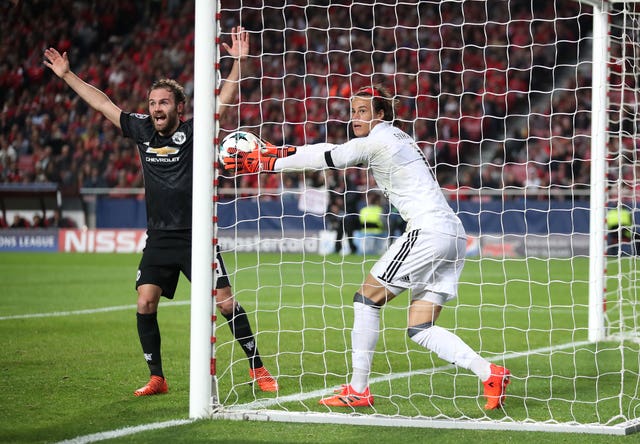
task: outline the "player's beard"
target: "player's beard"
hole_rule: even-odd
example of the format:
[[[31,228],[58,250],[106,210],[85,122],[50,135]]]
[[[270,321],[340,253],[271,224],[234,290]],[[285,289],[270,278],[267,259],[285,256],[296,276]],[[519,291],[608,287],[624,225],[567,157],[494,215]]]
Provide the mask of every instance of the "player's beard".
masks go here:
[[[169,112],[165,114],[161,113],[154,115],[153,120],[153,124],[156,131],[160,134],[164,136],[171,134],[178,126],[179,122],[179,118],[177,112]],[[161,116],[165,118],[159,122],[156,117]]]

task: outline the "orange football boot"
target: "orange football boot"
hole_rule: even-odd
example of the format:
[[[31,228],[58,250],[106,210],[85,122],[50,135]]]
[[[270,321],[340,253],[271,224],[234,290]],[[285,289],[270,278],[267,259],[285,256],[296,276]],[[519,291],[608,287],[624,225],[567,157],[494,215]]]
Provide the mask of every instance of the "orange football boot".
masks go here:
[[[267,369],[263,366],[258,368],[253,369],[249,368],[249,373],[252,380],[256,382],[261,390],[265,392],[277,392],[279,388],[277,381],[273,378]]]
[[[371,395],[368,387],[361,393],[356,392],[350,385],[342,385],[341,390],[336,390],[336,395],[326,398],[320,399],[319,404],[334,407],[369,407],[374,405],[374,397]]]
[[[168,386],[165,378],[160,376],[152,375],[148,383],[144,386],[136,390],[134,393],[135,396],[147,396],[159,394],[163,394],[168,392]]]
[[[485,406],[485,410],[492,410],[503,406],[506,398],[506,387],[510,382],[510,371],[503,367],[492,364],[490,365],[491,375],[487,380],[483,382],[484,388],[484,395],[487,400]]]

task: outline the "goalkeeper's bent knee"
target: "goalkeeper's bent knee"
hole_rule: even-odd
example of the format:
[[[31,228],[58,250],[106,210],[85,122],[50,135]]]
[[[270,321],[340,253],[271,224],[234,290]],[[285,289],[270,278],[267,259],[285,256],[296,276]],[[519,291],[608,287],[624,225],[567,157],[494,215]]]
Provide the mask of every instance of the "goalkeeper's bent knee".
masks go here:
[[[426,330],[433,326],[433,322],[424,322],[426,323],[419,324],[415,326],[409,326],[407,329],[407,333],[409,337],[413,339],[413,337],[421,332]]]
[[[370,307],[379,309],[382,307],[381,306],[377,304],[370,299],[366,297],[358,292],[357,291],[354,295],[353,302],[356,303],[361,303]]]

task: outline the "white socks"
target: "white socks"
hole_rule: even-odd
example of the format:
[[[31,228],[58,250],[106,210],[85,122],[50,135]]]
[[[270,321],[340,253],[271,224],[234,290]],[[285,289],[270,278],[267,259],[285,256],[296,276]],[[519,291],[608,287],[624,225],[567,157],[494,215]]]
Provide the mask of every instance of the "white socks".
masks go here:
[[[471,371],[479,377],[481,381],[486,381],[490,376],[490,363],[480,356],[474,351],[461,339],[456,335],[443,328],[433,325],[412,336],[411,339],[420,345],[435,353],[442,359]]]
[[[351,334],[352,350],[352,362],[353,372],[351,380],[351,385],[356,392],[363,392],[367,386],[375,348],[379,337],[380,309],[358,302],[354,302],[354,318],[353,329]]]
[[[362,392],[367,388],[375,349],[379,337],[380,309],[360,302],[354,302],[354,321],[351,335],[352,351],[352,370],[351,385],[355,391]],[[471,371],[478,376],[481,381],[485,381],[491,376],[490,369],[490,363],[484,359],[469,347],[463,340],[453,333],[443,328],[434,325],[420,331],[410,338],[416,343],[437,354],[441,359]]]

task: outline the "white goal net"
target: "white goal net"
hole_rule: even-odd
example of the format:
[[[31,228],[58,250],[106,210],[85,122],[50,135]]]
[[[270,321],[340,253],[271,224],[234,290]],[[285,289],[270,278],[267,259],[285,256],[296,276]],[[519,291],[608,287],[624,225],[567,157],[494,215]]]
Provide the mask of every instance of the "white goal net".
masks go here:
[[[605,324],[607,336],[636,342],[640,340],[639,331],[637,273],[637,256],[640,252],[639,232],[636,226],[635,214],[640,196],[638,153],[639,141],[637,118],[638,114],[640,70],[640,6],[634,3],[612,9],[610,21],[610,51],[608,65],[607,148],[605,153],[606,177],[605,195],[609,217],[607,221],[607,251],[608,259],[605,286]],[[632,214],[626,224],[623,219],[625,214]]]
[[[217,23],[221,41],[228,41],[232,26],[241,25],[250,33],[252,51],[242,73],[239,102],[221,118],[219,138],[238,129],[250,131],[275,144],[297,146],[320,142],[340,143],[349,139],[350,94],[361,87],[383,82],[397,98],[396,123],[418,141],[451,205],[461,219],[470,238],[457,300],[445,307],[437,323],[455,333],[489,361],[509,368],[512,375],[504,408],[485,412],[482,385],[474,374],[443,361],[407,338],[408,294],[404,293],[382,308],[381,329],[369,385],[376,405],[364,408],[327,408],[317,401],[350,380],[353,297],[378,255],[402,231],[402,222],[382,197],[384,230],[372,233],[361,227],[358,211],[381,194],[366,168],[220,178],[216,188],[217,235],[236,299],[248,314],[262,361],[281,386],[277,393],[266,393],[250,383],[247,358],[221,315],[217,317],[212,403],[213,416],[227,418],[388,425],[566,431],[621,434],[637,431],[640,408],[637,267],[634,222],[638,182],[637,131],[640,26],[636,3],[562,0],[547,2],[526,0],[480,1],[338,1],[334,2],[232,0],[221,2]],[[629,209],[632,226],[606,224],[609,208]],[[224,79],[232,60],[221,48],[219,72]]]

